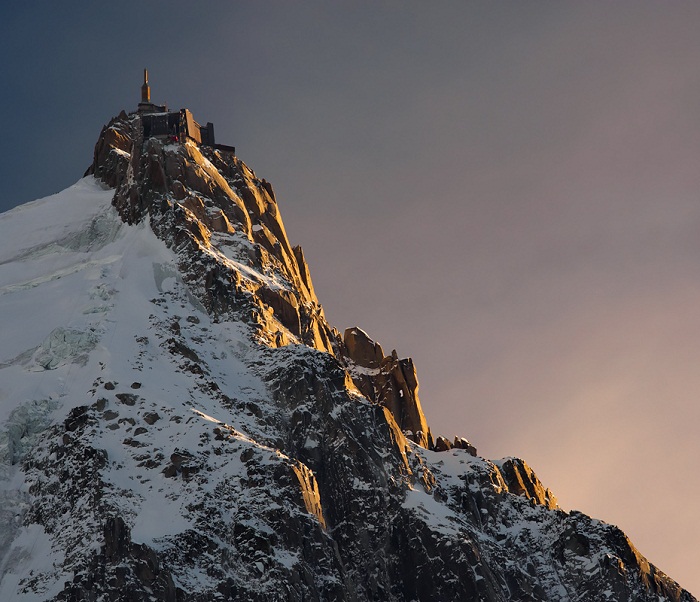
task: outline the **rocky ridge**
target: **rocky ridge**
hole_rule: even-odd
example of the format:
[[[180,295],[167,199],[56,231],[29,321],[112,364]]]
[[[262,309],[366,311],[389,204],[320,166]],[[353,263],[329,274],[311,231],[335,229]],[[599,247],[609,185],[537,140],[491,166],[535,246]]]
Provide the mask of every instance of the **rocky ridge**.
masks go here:
[[[230,152],[143,137],[139,114],[122,113],[103,128],[83,185],[105,208],[65,226],[73,231],[45,248],[29,247],[0,263],[30,262],[40,270],[49,247],[87,268],[61,268],[63,274],[84,273],[85,295],[75,297],[76,308],[36,346],[0,360],[0,370],[24,383],[36,378],[2,426],[0,461],[6,483],[20,483],[2,488],[5,527],[0,533],[0,597],[12,595],[19,600],[181,601],[228,600],[541,600],[690,601],[696,599],[646,561],[618,528],[575,512],[565,513],[527,464],[519,459],[485,460],[465,438],[433,437],[420,404],[415,366],[394,351],[389,355],[359,327],[340,333],[326,323],[301,248],[290,246],[272,188]],[[26,282],[3,285],[8,298],[62,280],[53,271]],[[57,394],[48,386],[53,376],[63,380]]]

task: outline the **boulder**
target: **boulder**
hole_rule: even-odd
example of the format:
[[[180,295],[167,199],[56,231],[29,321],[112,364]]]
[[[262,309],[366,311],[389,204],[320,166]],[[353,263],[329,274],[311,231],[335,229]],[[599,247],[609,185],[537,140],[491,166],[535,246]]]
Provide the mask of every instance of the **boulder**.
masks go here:
[[[455,437],[453,443],[453,447],[459,449],[463,449],[467,451],[470,455],[475,456],[477,455],[477,451],[475,447],[466,439],[461,437]]]
[[[447,451],[452,449],[452,445],[449,440],[442,436],[438,436],[435,441],[434,451],[439,452]]]

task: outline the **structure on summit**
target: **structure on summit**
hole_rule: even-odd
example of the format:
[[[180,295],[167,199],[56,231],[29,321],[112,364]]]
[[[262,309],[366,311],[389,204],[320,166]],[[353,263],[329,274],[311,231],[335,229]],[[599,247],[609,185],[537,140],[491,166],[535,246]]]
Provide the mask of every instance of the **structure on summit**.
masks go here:
[[[144,139],[155,137],[171,142],[185,143],[188,139],[202,146],[208,146],[224,152],[235,153],[235,147],[215,143],[214,124],[209,122],[204,126],[199,124],[194,118],[192,112],[186,108],[175,111],[168,110],[167,105],[159,105],[151,102],[151,93],[148,78],[148,70],[144,68],[144,81],[141,87],[141,102],[139,102],[137,111],[141,118]]]
[[[148,70],[144,68],[144,83],[141,88],[142,92],[142,96],[141,101],[143,103],[150,103],[150,87],[148,84]]]

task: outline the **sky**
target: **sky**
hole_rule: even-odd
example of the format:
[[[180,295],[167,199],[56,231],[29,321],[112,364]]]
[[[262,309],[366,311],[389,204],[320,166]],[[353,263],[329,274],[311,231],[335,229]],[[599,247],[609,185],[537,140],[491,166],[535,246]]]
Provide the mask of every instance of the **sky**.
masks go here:
[[[700,368],[700,3],[694,1],[496,1],[252,1],[87,3],[69,0],[61,2],[4,3],[0,10],[2,145],[0,204],[2,210],[65,189],[85,173],[102,125],[122,109],[136,109],[144,67],[148,67],[153,101],[191,109],[200,122],[213,121],[218,142],[236,146],[240,158],[274,186],[289,238],[304,248],[318,295],[332,324],[341,329],[359,325],[384,347],[416,361],[423,407],[434,434],[466,436],[486,458],[524,457],[567,510],[576,509],[622,527],[645,557],[700,597],[700,522],[697,515],[700,492]]]

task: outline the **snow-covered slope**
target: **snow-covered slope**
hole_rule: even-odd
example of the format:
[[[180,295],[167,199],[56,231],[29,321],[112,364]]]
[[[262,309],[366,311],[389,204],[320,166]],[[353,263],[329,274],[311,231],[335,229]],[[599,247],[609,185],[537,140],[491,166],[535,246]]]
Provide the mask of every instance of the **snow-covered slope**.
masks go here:
[[[464,439],[433,439],[418,398],[413,362],[388,354],[361,329],[348,329],[343,336],[325,322],[301,249],[290,247],[271,186],[228,152],[143,138],[138,114],[121,114],[102,131],[89,175],[64,192],[15,209],[0,218],[0,600],[500,600],[694,600],[691,596],[647,562],[617,528],[576,513],[564,513],[524,461],[513,459],[489,462]]]
[[[0,268],[0,308],[3,317],[2,376],[2,432],[0,436],[5,520],[2,525],[3,578],[0,599],[9,601],[26,582],[37,595],[26,598],[42,600],[59,593],[77,566],[99,547],[105,513],[110,510],[128,518],[133,540],[159,548],[162,537],[176,538],[194,527],[199,519],[186,508],[201,499],[203,493],[231,487],[246,469],[240,455],[256,459],[262,473],[277,466],[310,485],[313,477],[279,451],[254,441],[257,428],[247,419],[256,403],[264,403],[267,393],[262,380],[249,369],[251,328],[236,322],[214,322],[183,286],[175,254],[154,236],[147,220],[132,227],[123,223],[111,204],[113,194],[90,176],[64,192],[5,214],[0,222],[0,236],[5,243]],[[219,438],[227,451],[218,458],[199,458],[203,442]],[[33,500],[39,525],[20,526]],[[195,572],[186,572],[178,579],[196,585],[203,577]],[[247,511],[266,500],[252,488]],[[42,461],[40,467],[19,469],[26,457]],[[46,428],[59,424],[62,432],[55,442]],[[216,479],[196,475],[205,463],[207,472],[220,473]],[[279,549],[279,561],[287,564],[294,553]],[[237,504],[225,509],[227,520],[238,514]],[[81,447],[72,458],[62,450]],[[275,408],[264,408],[273,417]]]

